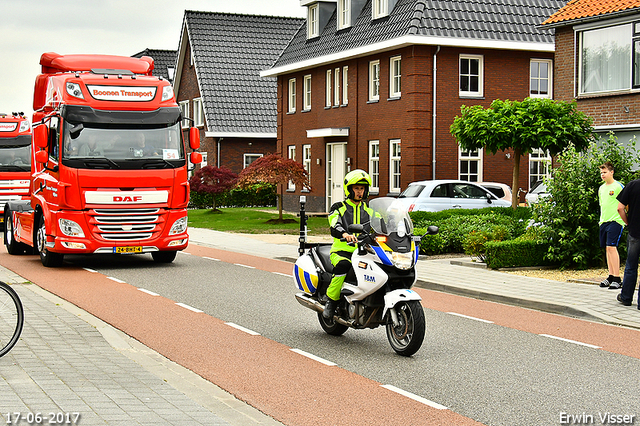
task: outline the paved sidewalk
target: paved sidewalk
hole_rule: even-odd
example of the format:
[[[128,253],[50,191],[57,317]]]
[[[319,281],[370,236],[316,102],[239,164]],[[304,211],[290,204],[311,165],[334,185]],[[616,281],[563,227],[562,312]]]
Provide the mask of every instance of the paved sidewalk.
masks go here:
[[[281,424],[241,401],[194,373],[174,363],[88,313],[32,284],[0,266],[0,280],[9,283],[19,294],[25,310],[25,325],[19,342],[9,353],[0,359],[0,416],[5,424],[60,424],[69,420],[76,424],[89,426],[98,425],[185,425],[230,426],[260,425],[273,426]],[[18,420],[15,413],[21,413]]]
[[[481,268],[465,259],[448,259],[430,260],[426,257],[418,262],[418,286],[425,288],[525,307],[558,314],[577,317],[636,328],[640,328],[640,312],[637,308],[637,291],[632,306],[624,306],[616,300],[617,291],[601,288],[597,285],[565,282],[526,277]],[[266,257],[294,261],[298,254],[298,237],[294,235],[262,235],[230,234],[205,229],[189,228],[190,242],[212,247]],[[308,242],[319,242],[318,237],[310,237]],[[324,237],[322,241],[330,241]]]

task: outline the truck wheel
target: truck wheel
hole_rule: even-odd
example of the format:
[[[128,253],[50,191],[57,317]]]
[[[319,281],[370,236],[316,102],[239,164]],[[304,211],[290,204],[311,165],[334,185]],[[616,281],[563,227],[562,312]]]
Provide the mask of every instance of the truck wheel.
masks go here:
[[[40,216],[39,221],[39,226],[37,230],[36,241],[36,248],[40,256],[41,262],[45,267],[54,267],[61,266],[63,262],[64,254],[60,253],[56,253],[49,251],[46,247],[46,238],[45,221],[43,216]]]
[[[152,257],[155,262],[158,263],[171,263],[176,258],[177,252],[178,251],[157,251],[155,252],[151,252]]]
[[[13,221],[12,222],[13,216],[12,212],[9,210],[5,212],[4,219],[5,225],[4,242],[8,253],[12,255],[18,255],[24,253],[25,249],[27,248],[25,244],[16,241],[14,236]]]

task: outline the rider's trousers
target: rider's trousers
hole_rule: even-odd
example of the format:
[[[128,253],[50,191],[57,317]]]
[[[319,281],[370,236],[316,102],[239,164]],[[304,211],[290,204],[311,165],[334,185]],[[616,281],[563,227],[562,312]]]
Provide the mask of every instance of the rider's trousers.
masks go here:
[[[351,267],[351,263],[350,258],[344,257],[351,254],[347,252],[331,252],[330,259],[333,266],[333,274],[331,282],[328,287],[326,293],[329,298],[335,301],[339,300],[343,284],[347,273]]]

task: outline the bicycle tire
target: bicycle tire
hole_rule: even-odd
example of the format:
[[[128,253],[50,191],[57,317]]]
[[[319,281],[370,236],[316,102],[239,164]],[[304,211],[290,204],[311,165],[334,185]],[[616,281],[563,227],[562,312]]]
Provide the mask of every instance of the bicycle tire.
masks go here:
[[[0,281],[0,358],[7,353],[15,346],[22,332],[24,321],[24,314],[22,302],[15,290],[5,283]]]

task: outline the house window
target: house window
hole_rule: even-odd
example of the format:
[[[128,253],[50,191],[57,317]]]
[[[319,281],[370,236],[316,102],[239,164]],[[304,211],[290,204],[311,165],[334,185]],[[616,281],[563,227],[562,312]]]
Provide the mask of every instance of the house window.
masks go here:
[[[264,155],[262,154],[257,154],[245,153],[247,154],[243,154],[243,168],[247,167],[252,163],[259,158],[260,158]]]
[[[326,107],[331,107],[332,103],[332,70],[327,70],[326,73],[326,101],[325,103]]]
[[[369,62],[369,101],[379,101],[379,85],[380,65],[378,60]]]
[[[462,97],[479,97],[483,96],[483,56],[460,55],[460,66],[459,75],[460,79],[459,94]]]
[[[372,19],[377,19],[388,15],[388,0],[373,0],[372,13]]]
[[[464,151],[460,149],[459,152],[459,180],[474,182],[482,181],[482,150],[478,149],[470,151]]]
[[[373,140],[369,142],[369,174],[372,180],[372,184],[370,190],[370,192],[375,194],[379,193],[379,140]]]
[[[390,58],[390,98],[396,98],[401,96],[401,56]]]
[[[534,149],[529,155],[529,189],[538,181],[542,180],[546,176],[550,176],[550,172],[551,158],[549,151],[545,151],[541,149]]]
[[[530,63],[530,97],[548,98],[552,97],[551,91],[552,85],[552,60],[546,60],[532,59]]]
[[[633,31],[637,24],[621,25],[584,31],[580,33],[579,94],[631,89],[632,85],[632,68],[634,68],[633,75],[634,88],[639,81],[640,77],[636,64],[640,56],[638,48],[639,39],[632,38],[639,33]],[[632,52],[632,41],[634,48]]]
[[[208,165],[208,153],[206,152],[202,152],[202,160],[200,164],[200,168],[205,167]]]
[[[197,99],[193,99],[193,112],[194,126],[198,127],[202,127],[204,124],[204,112],[202,98],[195,98]]]
[[[289,79],[288,90],[288,112],[291,113],[295,113],[296,109],[296,80],[294,77],[293,79]]]
[[[181,101],[179,102],[179,106],[181,110],[181,114],[183,118],[181,125],[183,129],[185,128],[189,128],[189,122],[188,118],[190,118],[189,111],[189,102],[190,101],[186,100],[185,101]]]
[[[308,75],[304,76],[304,104],[303,108],[305,112],[311,110],[311,75]]]
[[[310,144],[306,144],[302,146],[303,152],[303,163],[302,163],[304,168],[307,173],[309,179],[310,181],[311,175],[311,146]]]
[[[286,148],[288,148],[288,159],[295,161],[296,159],[296,149],[295,145],[290,145]],[[291,191],[295,190],[295,186],[292,181],[289,181],[287,185],[287,190]]]
[[[334,101],[333,105],[338,106],[340,105],[340,82],[341,84],[340,77],[340,68],[336,68],[334,72]]]
[[[389,191],[392,193],[399,193],[401,190],[401,139],[391,139],[390,142],[390,170]]]
[[[343,82],[342,85],[342,101],[343,105],[347,105],[348,103],[348,66],[344,66],[343,68],[342,77]]]
[[[337,28],[338,30],[352,26],[351,25],[351,13],[350,6],[351,0],[338,0],[338,23]]]
[[[319,36],[319,6],[317,3],[308,7],[307,25],[308,33],[308,38],[311,38]]]

